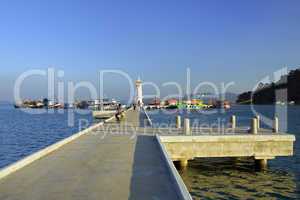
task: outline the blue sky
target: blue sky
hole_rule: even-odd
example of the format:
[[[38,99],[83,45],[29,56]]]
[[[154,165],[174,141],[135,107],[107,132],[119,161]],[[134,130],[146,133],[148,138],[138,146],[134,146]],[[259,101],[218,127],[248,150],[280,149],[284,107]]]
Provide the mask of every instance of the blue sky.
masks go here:
[[[159,84],[166,81],[178,81],[181,85],[185,83],[185,67],[191,67],[193,85],[202,81],[211,81],[215,83],[234,81],[236,85],[232,88],[232,92],[239,92],[252,88],[257,81],[286,65],[293,69],[300,65],[300,0],[253,0],[249,1],[219,0],[206,0],[165,1],[155,0],[148,1],[136,0],[129,1],[71,0],[1,0],[0,5],[0,100],[12,100],[12,91],[15,80],[21,73],[29,69],[45,69],[50,66],[65,71],[65,80],[84,80],[96,82],[97,78],[97,72],[102,69],[119,69],[123,70],[133,77],[140,75],[143,80],[155,82]],[[38,78],[27,82],[22,95],[28,97],[38,97],[44,95],[46,87],[45,81]],[[111,84],[109,90],[114,90],[114,94],[124,93],[124,84],[119,84],[117,80],[108,80]]]

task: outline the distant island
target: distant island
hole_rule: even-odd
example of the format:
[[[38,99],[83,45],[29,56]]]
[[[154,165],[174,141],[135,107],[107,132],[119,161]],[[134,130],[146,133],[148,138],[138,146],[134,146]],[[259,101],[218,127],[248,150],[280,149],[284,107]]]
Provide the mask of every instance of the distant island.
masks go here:
[[[236,103],[241,104],[295,104],[300,105],[300,68],[295,70],[291,70],[288,74],[281,77],[279,81],[270,83],[260,83],[255,91],[249,91],[239,94]]]

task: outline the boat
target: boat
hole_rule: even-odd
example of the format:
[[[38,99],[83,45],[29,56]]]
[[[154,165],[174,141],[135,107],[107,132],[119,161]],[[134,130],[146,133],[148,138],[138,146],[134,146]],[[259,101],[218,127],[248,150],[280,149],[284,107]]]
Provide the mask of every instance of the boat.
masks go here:
[[[192,99],[190,100],[186,100],[178,103],[177,105],[178,109],[182,109],[195,110],[201,110],[209,107],[208,105],[204,104],[202,100],[198,99]]]
[[[222,109],[226,109],[226,110],[231,108],[231,105],[229,101],[225,100],[219,100],[215,102],[214,101],[213,108]]]
[[[179,101],[175,100],[171,99],[173,100],[169,100],[168,105],[167,104],[166,109],[179,109],[196,110],[200,110],[210,108],[211,106],[206,104],[200,99],[195,99]]]
[[[167,108],[165,109],[178,109],[178,105],[169,105],[165,107]]]
[[[106,119],[111,117],[116,114],[116,110],[94,110],[93,109],[92,114],[95,119]]]
[[[120,105],[122,109],[124,106],[125,105],[121,105],[120,102],[117,101],[113,99],[109,100],[110,99],[100,99],[102,100],[96,99],[98,100],[94,100],[89,107],[91,110],[92,108],[92,114],[94,118],[99,119],[106,119],[112,117],[116,112]]]
[[[178,107],[178,109],[182,109],[193,110],[201,110],[205,108],[207,108],[207,106],[202,105],[198,105],[184,104],[179,104]]]

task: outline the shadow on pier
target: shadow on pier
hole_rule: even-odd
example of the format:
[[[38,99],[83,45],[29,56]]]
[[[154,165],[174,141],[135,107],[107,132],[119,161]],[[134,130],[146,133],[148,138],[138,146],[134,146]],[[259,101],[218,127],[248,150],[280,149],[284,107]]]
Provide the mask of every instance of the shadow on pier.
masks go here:
[[[132,175],[130,183],[130,193],[129,200],[144,199],[173,199],[171,200],[179,199],[174,190],[174,186],[172,182],[166,165],[163,159],[157,142],[154,136],[145,136],[141,135],[136,137],[136,143],[134,153]]]

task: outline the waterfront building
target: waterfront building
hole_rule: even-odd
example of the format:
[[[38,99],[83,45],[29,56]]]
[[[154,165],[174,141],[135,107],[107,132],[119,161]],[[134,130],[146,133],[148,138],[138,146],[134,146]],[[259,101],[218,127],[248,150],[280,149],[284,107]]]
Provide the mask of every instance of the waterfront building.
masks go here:
[[[160,99],[155,97],[154,100],[153,98],[149,104],[150,105],[156,106],[160,106],[161,104],[161,103]]]
[[[169,105],[173,106],[177,105],[178,102],[177,99],[168,99],[167,101],[167,105]]]
[[[135,103],[140,106],[143,106],[143,102],[142,87],[142,80],[141,82],[140,78],[137,79],[135,83],[136,83],[136,92]]]

